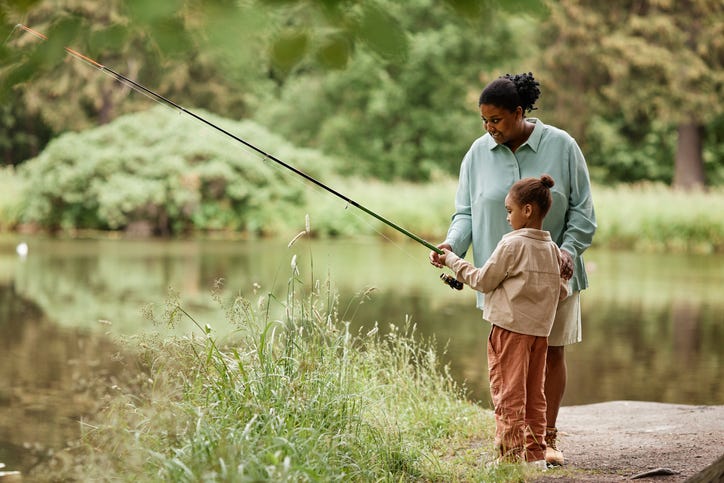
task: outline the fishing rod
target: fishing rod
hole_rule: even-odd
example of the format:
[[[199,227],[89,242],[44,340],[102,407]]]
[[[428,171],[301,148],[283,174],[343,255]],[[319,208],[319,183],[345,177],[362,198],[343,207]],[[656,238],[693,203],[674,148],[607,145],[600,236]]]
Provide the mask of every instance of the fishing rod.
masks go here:
[[[66,46],[64,50],[70,55],[110,75],[121,84],[128,85],[150,96],[157,101],[176,109],[184,113],[244,145],[270,160],[302,177],[380,221],[438,254],[443,254],[442,250],[429,242],[378,214],[311,176],[247,141],[158,93],[79,52]],[[462,290],[463,284],[455,278],[443,273],[439,277],[450,287],[458,290]],[[47,36],[23,24],[19,24],[15,26],[42,40],[48,40]]]

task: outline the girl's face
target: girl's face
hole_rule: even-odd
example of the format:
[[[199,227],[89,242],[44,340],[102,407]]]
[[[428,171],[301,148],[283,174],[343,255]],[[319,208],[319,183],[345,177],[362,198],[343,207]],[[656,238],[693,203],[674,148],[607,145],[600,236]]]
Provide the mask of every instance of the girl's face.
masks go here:
[[[505,208],[507,212],[506,220],[511,226],[515,230],[526,227],[533,208],[529,204],[521,205],[508,194],[505,199]]]
[[[485,130],[490,134],[497,144],[505,144],[516,139],[520,133],[520,122],[522,118],[522,107],[517,107],[515,111],[510,111],[506,109],[489,104],[481,104],[480,109],[481,117]]]

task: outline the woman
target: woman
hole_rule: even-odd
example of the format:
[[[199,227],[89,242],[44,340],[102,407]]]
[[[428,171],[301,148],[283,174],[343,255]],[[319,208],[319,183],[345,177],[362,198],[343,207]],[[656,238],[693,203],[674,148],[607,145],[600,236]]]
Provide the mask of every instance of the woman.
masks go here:
[[[526,118],[524,114],[533,110],[540,93],[539,84],[530,73],[516,75],[507,74],[491,82],[480,94],[479,108],[486,134],[475,140],[463,159],[455,201],[455,211],[445,241],[437,246],[463,256],[472,245],[474,266],[483,266],[504,234],[510,232],[503,201],[511,186],[520,179],[549,173],[556,183],[552,191],[553,203],[543,225],[561,249],[561,275],[568,280],[571,295],[559,304],[548,344],[545,381],[546,411],[546,462],[559,466],[565,461],[556,444],[556,420],[565,388],[567,373],[565,362],[564,346],[582,341],[580,314],[580,292],[588,286],[582,254],[591,244],[596,227],[589,175],[584,156],[574,139],[564,131],[546,124],[535,118]],[[439,255],[432,250],[430,260],[433,265],[442,267]],[[477,308],[484,309],[484,294],[477,293]]]

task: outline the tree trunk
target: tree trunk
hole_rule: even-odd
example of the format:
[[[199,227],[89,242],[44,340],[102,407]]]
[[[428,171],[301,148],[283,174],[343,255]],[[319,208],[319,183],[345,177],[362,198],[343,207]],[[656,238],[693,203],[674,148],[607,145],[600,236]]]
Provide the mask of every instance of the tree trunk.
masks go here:
[[[703,189],[705,186],[705,178],[703,162],[703,148],[702,144],[703,130],[703,126],[693,120],[688,122],[679,124],[678,129],[678,137],[673,184],[674,188],[691,189]]]

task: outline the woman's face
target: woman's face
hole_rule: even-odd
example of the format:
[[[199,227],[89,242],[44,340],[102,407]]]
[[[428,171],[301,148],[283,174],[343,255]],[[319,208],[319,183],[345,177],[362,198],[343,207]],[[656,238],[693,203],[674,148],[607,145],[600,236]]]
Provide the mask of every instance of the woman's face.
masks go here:
[[[518,107],[513,111],[489,104],[482,104],[480,107],[481,118],[483,122],[484,128],[498,144],[506,144],[516,139],[520,134],[520,122],[522,118],[522,108]]]

